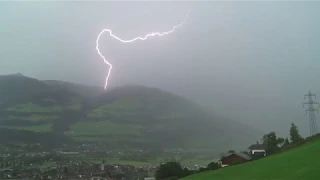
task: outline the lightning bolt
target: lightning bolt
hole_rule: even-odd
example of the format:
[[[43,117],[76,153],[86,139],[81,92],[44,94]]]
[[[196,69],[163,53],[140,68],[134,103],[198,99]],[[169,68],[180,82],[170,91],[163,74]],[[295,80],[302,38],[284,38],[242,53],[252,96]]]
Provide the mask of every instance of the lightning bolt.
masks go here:
[[[189,13],[191,11],[189,11],[182,22],[181,21],[178,25],[174,25],[172,29],[168,31],[162,32],[153,32],[141,37],[136,37],[132,39],[126,40],[122,39],[118,37],[112,33],[112,30],[108,29],[103,29],[99,34],[96,40],[96,48],[97,52],[102,59],[103,59],[104,63],[108,65],[109,67],[107,75],[105,80],[105,84],[104,88],[106,89],[108,85],[108,81],[113,67],[112,65],[105,57],[100,51],[99,46],[100,37],[106,32],[109,33],[109,36],[123,43],[130,43],[134,42],[138,40],[142,40],[142,41],[147,39],[150,37],[159,36],[159,37],[171,34],[172,33],[178,28],[182,26],[186,21]]]

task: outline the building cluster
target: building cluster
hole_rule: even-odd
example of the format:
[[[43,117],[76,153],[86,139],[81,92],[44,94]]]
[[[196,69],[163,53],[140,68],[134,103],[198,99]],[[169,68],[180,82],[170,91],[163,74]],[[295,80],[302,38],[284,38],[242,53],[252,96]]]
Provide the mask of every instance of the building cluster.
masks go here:
[[[136,167],[128,165],[108,164],[103,160],[100,164],[95,164],[98,162],[82,159],[84,158],[102,160],[102,157],[112,157],[116,155],[126,155],[128,154],[133,155],[136,153],[141,153],[140,151],[136,152],[130,152],[115,150],[105,150],[97,145],[95,144],[83,144],[79,146],[66,146],[51,150],[50,152],[45,151],[37,146],[38,149],[30,149],[18,147],[13,147],[0,145],[0,179],[70,179],[111,179],[142,180],[151,176],[152,177],[156,170],[156,166],[148,166]]]
[[[159,155],[180,156],[186,153],[183,149],[142,150],[138,149],[127,150],[119,149],[106,149],[108,148],[94,143],[90,144],[83,144],[74,146],[70,145],[63,145],[58,148],[48,150],[41,147],[41,144],[30,145],[29,147],[25,148],[18,146],[8,146],[0,145],[0,179],[70,179],[87,179],[138,180],[148,179],[152,180],[157,168],[156,166],[146,166],[136,167],[128,165],[110,164],[103,159],[114,158],[125,161],[142,161],[143,158],[148,159]],[[197,170],[203,166],[198,165],[193,165],[195,166],[185,167],[191,170]]]
[[[221,167],[226,167],[232,165],[244,163],[254,160],[259,159],[266,156],[266,149],[265,145],[257,143],[250,146],[247,151],[241,152],[236,152],[232,151],[222,155],[220,160],[218,162]]]
[[[0,174],[0,179],[33,179],[37,180],[64,179],[87,179],[94,180],[92,179],[107,180],[119,180],[117,179],[126,180],[143,180],[150,177],[150,174],[154,173],[157,167],[141,167],[137,168],[133,166],[127,165],[115,165],[95,164],[84,162],[70,161],[66,162],[57,163],[51,166],[45,167],[41,167],[37,166],[25,168],[11,168],[1,169]]]

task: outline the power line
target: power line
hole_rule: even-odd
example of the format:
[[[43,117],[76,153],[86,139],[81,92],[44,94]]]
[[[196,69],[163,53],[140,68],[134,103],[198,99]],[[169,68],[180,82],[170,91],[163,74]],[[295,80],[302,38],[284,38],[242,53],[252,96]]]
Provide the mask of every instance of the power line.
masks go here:
[[[310,136],[312,136],[318,133],[318,129],[317,125],[316,116],[315,112],[318,112],[319,105],[320,104],[312,99],[315,98],[316,100],[316,95],[311,93],[310,89],[309,92],[309,93],[305,95],[304,94],[304,99],[308,98],[308,102],[303,103],[303,108],[304,106],[304,105],[308,105],[308,108],[304,111],[309,114],[310,130]],[[317,105],[317,108],[314,107],[314,105]]]

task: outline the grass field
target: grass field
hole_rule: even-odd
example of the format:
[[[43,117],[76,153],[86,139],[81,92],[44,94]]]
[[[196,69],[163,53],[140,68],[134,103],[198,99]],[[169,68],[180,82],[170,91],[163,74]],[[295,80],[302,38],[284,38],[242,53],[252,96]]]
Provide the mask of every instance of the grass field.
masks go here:
[[[8,111],[20,112],[29,113],[41,112],[44,113],[44,112],[51,113],[56,112],[60,112],[64,109],[62,107],[56,106],[45,107],[29,102],[30,103],[16,105],[16,106],[9,108],[5,109]]]
[[[59,118],[59,116],[57,115],[48,114],[48,115],[39,114],[33,113],[35,114],[25,115],[18,115],[14,116],[12,115],[7,117],[8,120],[15,119],[25,120],[30,121],[36,122],[41,121],[50,121],[55,120]]]
[[[105,159],[107,164],[112,164],[127,165],[131,165],[137,167],[143,166],[154,165],[154,163],[148,162],[133,161],[125,160],[120,160],[116,158],[111,158],[113,159],[108,158],[110,159]],[[100,159],[83,159],[84,161],[94,163],[96,164],[100,164],[102,162],[100,157]]]
[[[212,180],[216,179],[237,180],[315,180],[319,179],[320,175],[320,160],[320,139],[318,139],[304,145],[288,151],[259,160],[240,165],[224,168],[215,171],[207,172],[202,173],[183,178],[183,180]]]
[[[14,129],[25,130],[36,132],[51,132],[52,130],[52,124],[45,124],[41,125],[27,126],[0,126],[2,128]]]
[[[142,133],[141,132],[142,127],[137,125],[123,124],[119,124],[113,123],[109,121],[98,121],[96,122],[79,122],[71,126],[71,132],[72,130],[74,132],[73,136],[85,136],[92,137],[96,136],[117,135],[121,135],[138,136]]]
[[[135,113],[140,111],[137,110],[141,109],[141,103],[138,98],[119,98],[119,99],[111,103],[104,105],[101,106],[91,111],[88,115],[89,118],[102,118],[112,116],[116,117],[123,116],[123,113],[127,114],[131,115],[129,114]]]
[[[181,105],[170,109],[170,110],[166,108],[169,108],[162,105],[165,104],[169,105],[174,104],[176,100],[172,103],[169,98],[169,100],[163,102],[159,97],[154,99],[159,99],[153,101],[150,99],[141,99],[137,97],[123,97],[118,99],[111,103],[100,106],[90,112],[88,115],[89,118],[111,118],[109,117],[115,118],[128,117],[127,121],[133,116],[152,112],[152,114],[157,116],[157,118],[162,119],[168,119],[177,118],[188,117],[187,113],[184,106]],[[178,111],[178,107],[182,107],[182,111]],[[164,112],[160,109],[167,109]],[[175,111],[170,111],[173,109]]]

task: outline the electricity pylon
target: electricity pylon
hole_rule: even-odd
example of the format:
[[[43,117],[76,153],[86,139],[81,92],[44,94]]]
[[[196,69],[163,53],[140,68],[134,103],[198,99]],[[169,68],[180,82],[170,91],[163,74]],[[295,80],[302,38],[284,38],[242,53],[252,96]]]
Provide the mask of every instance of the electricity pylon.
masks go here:
[[[319,104],[319,103],[314,101],[313,98],[313,96],[316,100],[316,95],[311,93],[310,89],[309,92],[309,93],[305,95],[304,94],[304,99],[308,98],[308,102],[303,103],[303,108],[304,106],[304,105],[308,105],[308,108],[304,111],[309,114],[310,130],[310,136],[316,135],[318,133],[318,129],[317,125],[316,116],[315,112],[318,112]],[[317,105],[317,107],[316,109],[314,105]]]

